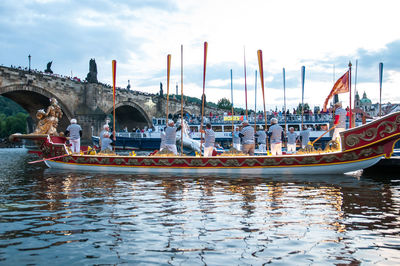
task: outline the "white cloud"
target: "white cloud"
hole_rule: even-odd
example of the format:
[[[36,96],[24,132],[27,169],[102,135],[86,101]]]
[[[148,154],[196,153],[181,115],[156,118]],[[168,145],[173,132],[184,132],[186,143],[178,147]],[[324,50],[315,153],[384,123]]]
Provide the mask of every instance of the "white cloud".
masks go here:
[[[166,89],[166,55],[172,54],[171,85],[174,91],[176,82],[180,83],[180,47],[184,44],[184,86],[187,95],[200,97],[202,89],[203,41],[209,41],[207,64],[207,99],[216,102],[222,97],[230,96],[229,70],[234,68],[234,98],[242,101],[238,106],[244,106],[243,87],[243,49],[246,48],[247,78],[249,98],[254,106],[254,70],[258,69],[256,50],[263,49],[267,108],[283,105],[282,78],[282,68],[286,67],[288,106],[296,106],[301,99],[300,80],[300,66],[306,65],[306,88],[305,101],[312,105],[321,105],[333,84],[332,65],[336,65],[336,78],[346,71],[348,61],[356,59],[360,50],[365,51],[363,55],[383,53],[388,44],[400,39],[400,33],[395,29],[400,23],[400,18],[397,14],[400,5],[399,1],[352,1],[340,0],[329,2],[316,0],[300,1],[231,0],[179,1],[155,1],[149,4],[143,2],[99,1],[96,7],[91,1],[54,1],[38,0],[32,3],[28,1],[5,1],[0,4],[0,9],[6,10],[1,15],[4,29],[14,34],[1,34],[0,48],[5,47],[0,53],[5,65],[26,65],[26,54],[38,51],[34,56],[35,64],[45,65],[50,57],[55,61],[54,68],[61,74],[69,75],[72,68],[74,74],[83,78],[87,75],[87,63],[90,58],[96,58],[99,71],[98,79],[111,84],[111,60],[116,59],[118,63],[118,86],[125,87],[129,78],[133,88],[158,93],[160,81]],[[400,101],[396,90],[400,85],[400,67],[385,68],[384,101]],[[365,89],[374,103],[380,99],[375,90],[378,84],[370,81],[378,73],[364,67],[364,77],[369,76],[367,81],[361,74],[356,88]],[[259,95],[258,108],[262,108],[261,86],[258,82]],[[378,64],[378,56],[369,58],[369,64]]]

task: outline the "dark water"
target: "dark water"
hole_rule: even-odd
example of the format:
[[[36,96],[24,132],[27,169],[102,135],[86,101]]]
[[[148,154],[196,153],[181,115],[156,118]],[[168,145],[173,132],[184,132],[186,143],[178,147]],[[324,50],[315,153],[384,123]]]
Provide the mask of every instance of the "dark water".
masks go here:
[[[96,265],[100,264],[157,265],[258,265],[270,263],[276,265],[400,265],[400,173],[395,173],[391,176],[364,176],[351,175],[329,176],[246,176],[189,176],[131,175],[72,173],[50,170],[39,164],[29,166],[26,162],[37,159],[22,149],[1,149],[0,196],[0,264],[5,265]]]

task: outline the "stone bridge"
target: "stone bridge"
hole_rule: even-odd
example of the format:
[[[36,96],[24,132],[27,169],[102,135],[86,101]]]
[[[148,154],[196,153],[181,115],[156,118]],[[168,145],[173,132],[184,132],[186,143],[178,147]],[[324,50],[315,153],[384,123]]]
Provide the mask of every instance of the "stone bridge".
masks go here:
[[[86,143],[90,141],[92,134],[98,135],[108,117],[112,117],[113,110],[112,87],[99,83],[90,83],[73,80],[67,77],[51,74],[46,74],[39,72],[29,72],[29,71],[1,66],[0,69],[0,94],[12,100],[20,105],[29,113],[31,118],[28,122],[28,128],[32,132],[37,122],[36,115],[37,110],[42,109],[46,109],[50,103],[49,98],[56,98],[64,114],[59,123],[58,131],[63,132],[69,124],[70,119],[76,118],[83,129],[83,139]],[[166,107],[166,98],[153,94],[149,94],[131,90],[123,89],[117,89],[116,94],[116,127],[117,131],[127,126],[129,130],[137,127],[152,126],[152,118],[165,117]],[[181,102],[170,98],[169,111],[170,114],[180,114],[181,110]],[[188,105],[184,104],[184,113],[200,115],[200,106],[192,104]],[[212,112],[219,113],[217,109],[205,108],[206,113]]]

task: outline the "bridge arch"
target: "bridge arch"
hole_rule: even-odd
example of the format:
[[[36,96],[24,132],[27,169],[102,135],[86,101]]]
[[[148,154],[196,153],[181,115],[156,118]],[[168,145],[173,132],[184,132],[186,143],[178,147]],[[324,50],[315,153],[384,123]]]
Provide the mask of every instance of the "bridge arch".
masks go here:
[[[34,85],[20,84],[11,84],[6,86],[0,87],[0,95],[10,99],[17,103],[27,111],[34,122],[35,125],[37,120],[36,116],[36,112],[40,109],[46,109],[50,104],[50,98],[56,98],[63,112],[63,117],[60,119],[58,129],[59,132],[66,129],[70,122],[69,122],[72,117],[72,115],[69,109],[58,97],[46,90],[40,87]],[[34,128],[30,128],[31,132]]]
[[[128,131],[132,131],[135,128],[144,128],[145,126],[150,127],[153,125],[152,121],[144,109],[137,104],[133,102],[129,101],[125,101],[117,104],[115,109],[116,115],[116,131],[120,131],[127,127]],[[106,114],[110,114],[114,113],[112,107]]]

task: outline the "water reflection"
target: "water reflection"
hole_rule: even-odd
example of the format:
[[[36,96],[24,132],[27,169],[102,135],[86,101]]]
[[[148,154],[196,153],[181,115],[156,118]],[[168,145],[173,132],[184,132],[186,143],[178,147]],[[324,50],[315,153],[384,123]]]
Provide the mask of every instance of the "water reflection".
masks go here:
[[[399,257],[396,252],[399,248],[399,178],[394,176],[382,179],[376,176],[349,175],[327,176],[239,176],[225,175],[135,175],[97,174],[59,171],[25,163],[33,158],[22,152],[14,151],[15,161],[0,152],[8,164],[0,175],[0,260],[6,264],[20,264],[27,263],[40,264],[44,261],[57,259],[60,264],[117,264],[121,263],[138,264],[204,264],[219,265],[276,263],[295,264],[380,264],[388,261],[399,262]]]

